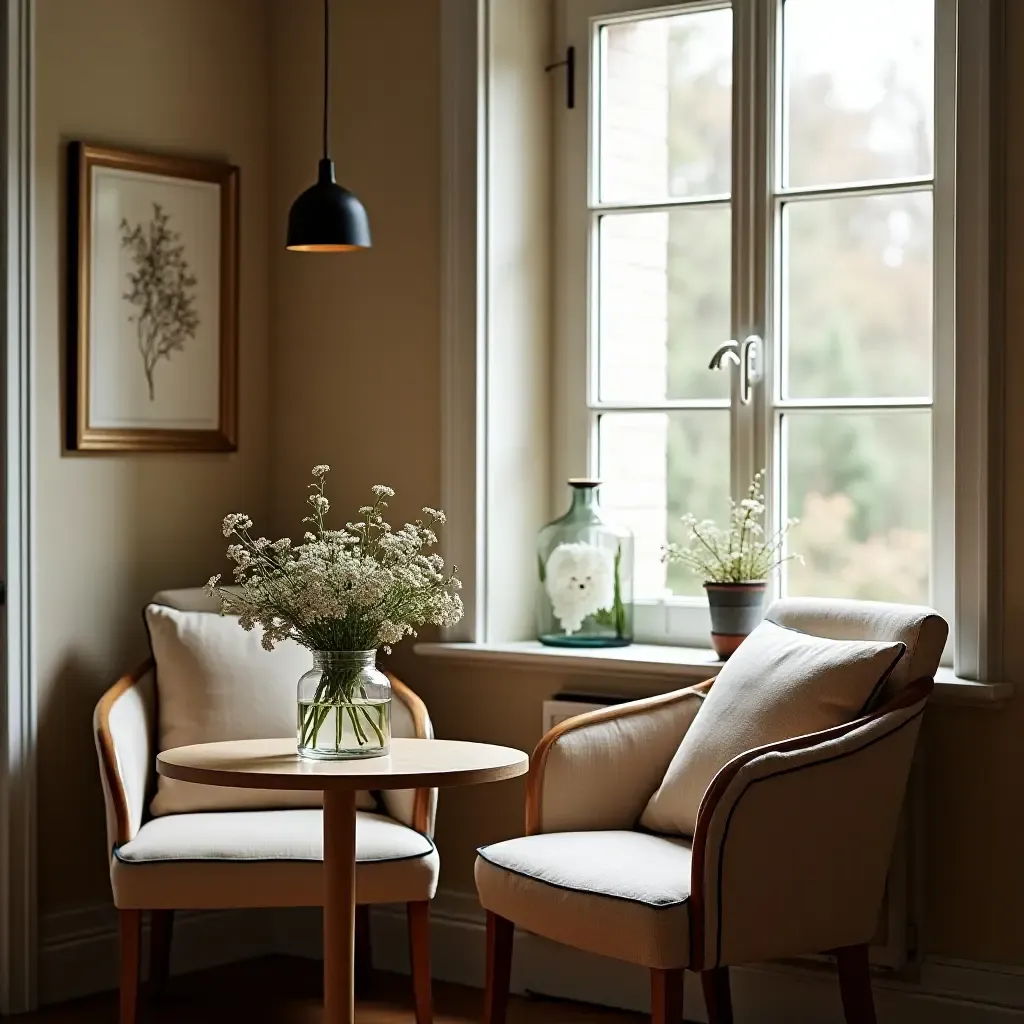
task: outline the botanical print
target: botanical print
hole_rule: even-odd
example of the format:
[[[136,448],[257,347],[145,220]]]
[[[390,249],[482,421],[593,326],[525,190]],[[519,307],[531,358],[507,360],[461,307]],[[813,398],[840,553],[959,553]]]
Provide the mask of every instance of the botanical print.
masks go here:
[[[121,219],[121,246],[130,252],[135,269],[127,274],[129,289],[121,297],[136,309],[128,318],[135,326],[136,342],[142,361],[150,402],[155,400],[154,370],[161,359],[170,360],[172,352],[183,350],[187,339],[194,339],[200,323],[195,296],[196,276],[191,272],[180,233],[169,226],[170,217],[160,202],[152,201],[153,217],[146,225],[138,221],[133,227],[125,217]]]
[[[214,430],[220,425],[221,281],[220,191],[216,184],[99,166],[92,174],[91,282],[89,367],[90,419],[96,427],[123,429]]]
[[[615,573],[611,554],[600,547],[582,542],[559,544],[548,558],[545,574],[545,585],[552,604],[553,612],[567,635],[579,630],[586,618],[612,606],[615,600]]]
[[[238,401],[238,306],[239,168],[225,162],[126,151],[75,142],[69,144],[68,246],[77,266],[68,280],[69,319],[73,325],[67,361],[67,447],[79,451],[231,451],[237,449]]]

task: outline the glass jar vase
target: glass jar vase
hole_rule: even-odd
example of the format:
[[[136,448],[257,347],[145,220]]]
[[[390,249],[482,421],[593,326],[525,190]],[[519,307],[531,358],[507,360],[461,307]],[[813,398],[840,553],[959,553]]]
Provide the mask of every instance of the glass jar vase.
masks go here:
[[[297,746],[299,756],[321,760],[344,760],[388,755],[390,749],[392,689],[388,677],[376,668],[376,650],[350,652],[342,651],[313,652],[314,666],[299,679],[297,695],[298,705]]]
[[[631,644],[633,632],[633,537],[631,532],[608,523],[601,512],[597,494],[600,481],[589,479],[571,479],[569,483],[572,499],[569,511],[540,530],[537,546],[538,573],[537,606],[538,639],[546,645],[572,647],[616,647]]]

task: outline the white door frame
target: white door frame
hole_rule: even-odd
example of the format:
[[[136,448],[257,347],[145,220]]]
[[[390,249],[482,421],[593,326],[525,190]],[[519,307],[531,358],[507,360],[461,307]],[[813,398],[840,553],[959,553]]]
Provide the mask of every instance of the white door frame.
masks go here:
[[[35,1008],[37,998],[36,799],[36,718],[33,615],[33,440],[32,411],[33,360],[31,343],[33,324],[32,279],[33,239],[33,88],[34,0],[1,0],[2,91],[0,95],[2,160],[0,227],[2,262],[0,273],[0,306],[5,326],[3,352],[2,527],[6,607],[0,619],[3,659],[0,668],[0,1013],[17,1013]]]

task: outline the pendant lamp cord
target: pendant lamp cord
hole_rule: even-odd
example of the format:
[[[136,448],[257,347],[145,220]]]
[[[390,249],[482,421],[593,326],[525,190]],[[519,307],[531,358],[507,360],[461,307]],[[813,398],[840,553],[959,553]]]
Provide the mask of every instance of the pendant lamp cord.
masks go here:
[[[323,6],[324,10],[324,69],[323,92],[323,156],[326,160],[329,156],[328,149],[329,84],[330,45],[329,47],[330,33],[329,0],[324,0]]]

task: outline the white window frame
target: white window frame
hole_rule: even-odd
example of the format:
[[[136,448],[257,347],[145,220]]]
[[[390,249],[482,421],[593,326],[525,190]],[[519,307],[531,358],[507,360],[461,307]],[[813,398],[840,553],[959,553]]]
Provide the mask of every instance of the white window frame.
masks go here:
[[[990,230],[990,56],[993,20],[1000,10],[999,0],[940,0],[955,11],[955,30],[937,43],[947,64],[955,53],[957,136],[946,157],[954,165],[945,187],[956,183],[955,335],[972,341],[955,348],[956,411],[944,435],[955,447],[954,509],[945,511],[952,518],[956,552],[953,579],[956,676],[969,680],[999,679],[1002,610],[998,568],[1001,563],[1001,343],[993,334],[998,325],[998,288],[990,284],[990,268],[1000,269]],[[496,540],[489,525],[487,445],[502,424],[489,422],[487,311],[502,282],[489,272],[487,242],[491,204],[488,121],[493,73],[488,25],[493,8],[521,0],[442,0],[442,103],[443,149],[442,374],[443,500],[460,527],[448,541],[448,554],[457,560],[468,583],[468,618],[448,639],[481,643],[526,640],[529,633],[510,635],[494,627],[487,605],[487,589],[497,585],[486,551]],[[556,400],[552,413],[551,510],[559,508],[572,428]],[[737,0],[748,45],[769,0]],[[565,110],[561,83],[552,89],[556,120],[573,115]],[[551,354],[556,381],[565,371],[558,347]],[[553,60],[562,50],[557,26],[549,51]],[[556,315],[551,336],[558,337],[563,325]],[[755,83],[733,82],[736,89],[756,89]],[[505,501],[516,501],[515,488],[504,492]]]
[[[783,101],[780,46],[776,44],[783,14],[780,0],[560,0],[560,46],[574,46],[579,70],[580,114],[560,120],[557,148],[558,216],[556,315],[556,477],[597,473],[597,419],[601,412],[626,410],[636,404],[599,400],[593,344],[597,218],[603,213],[634,204],[600,204],[595,177],[600,112],[595,102],[600,71],[595,60],[601,27],[642,16],[732,8],[734,58],[732,223],[734,252],[745,254],[733,265],[732,337],[761,336],[764,373],[748,406],[738,402],[739,369],[731,367],[732,491],[739,497],[756,471],[767,464],[770,516],[777,524],[785,504],[781,481],[771,471],[781,465],[782,416],[796,409],[928,408],[932,413],[932,603],[951,621],[958,622],[965,609],[958,599],[953,556],[958,536],[953,465],[956,431],[954,388],[956,293],[985,281],[958,281],[955,262],[958,82],[973,54],[958,50],[957,32],[978,31],[983,6],[936,0],[935,158],[933,175],[850,187],[782,188],[782,147],[772,145]],[[932,397],[926,400],[782,400],[780,336],[782,273],[780,250],[783,205],[806,197],[887,194],[922,185],[931,187],[933,199],[934,339]],[[636,636],[643,643],[706,645],[710,626],[706,601],[668,595],[664,599],[636,601]],[[666,401],[643,408],[686,408],[710,403]],[[963,645],[963,641],[947,646],[947,662]],[[961,668],[977,658],[960,656]]]

